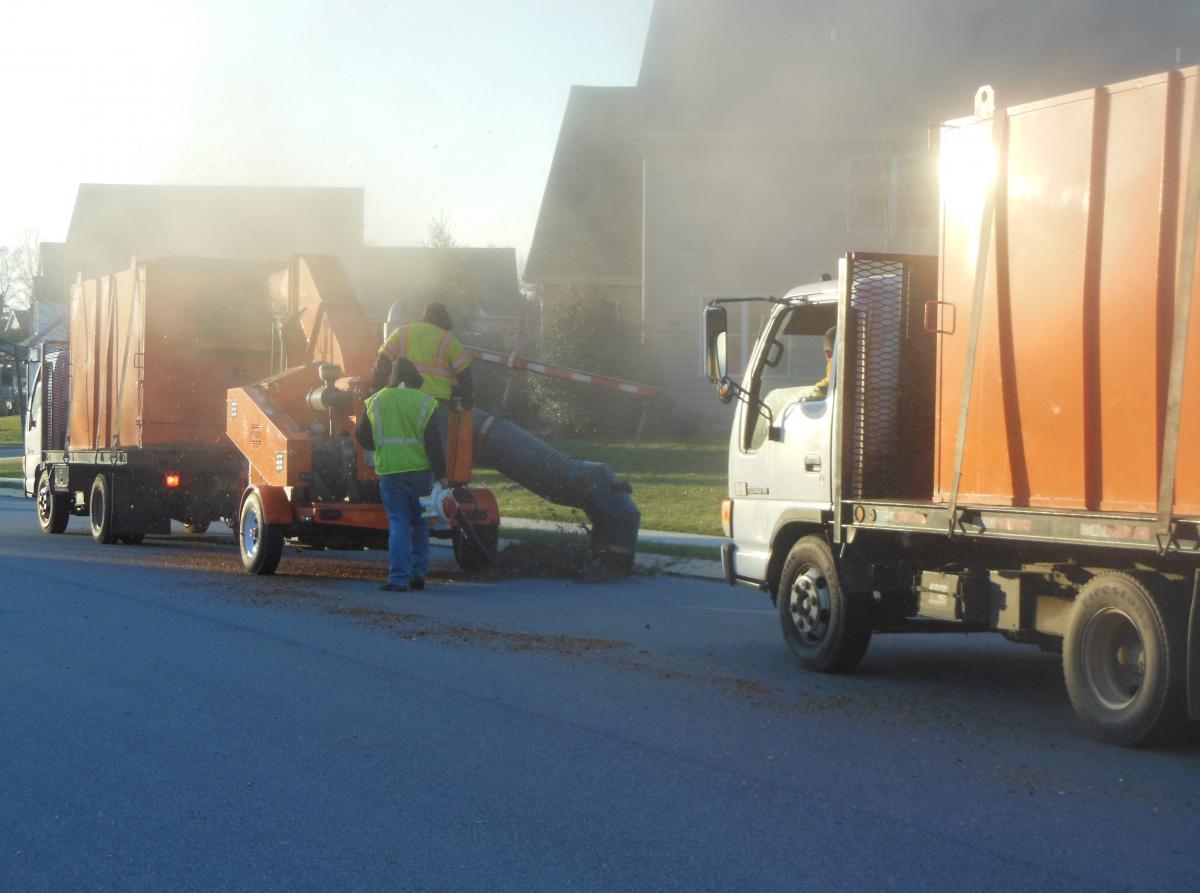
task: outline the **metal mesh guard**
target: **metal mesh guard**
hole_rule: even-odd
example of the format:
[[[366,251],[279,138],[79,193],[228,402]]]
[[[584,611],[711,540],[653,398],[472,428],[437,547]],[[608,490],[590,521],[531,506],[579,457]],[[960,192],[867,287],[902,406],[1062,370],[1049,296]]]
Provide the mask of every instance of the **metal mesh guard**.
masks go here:
[[[46,437],[45,441],[47,449],[58,450],[65,449],[67,433],[67,415],[69,384],[69,353],[67,348],[56,344],[52,346],[48,341],[43,354],[43,385],[46,389],[44,405],[47,409],[45,420]]]
[[[903,345],[903,302],[905,287],[905,263],[895,260],[855,259],[849,271],[853,353],[848,359],[847,375],[854,401],[849,414],[848,480],[851,498],[859,499],[886,496],[884,490],[893,476],[894,464],[898,459],[900,377]]]

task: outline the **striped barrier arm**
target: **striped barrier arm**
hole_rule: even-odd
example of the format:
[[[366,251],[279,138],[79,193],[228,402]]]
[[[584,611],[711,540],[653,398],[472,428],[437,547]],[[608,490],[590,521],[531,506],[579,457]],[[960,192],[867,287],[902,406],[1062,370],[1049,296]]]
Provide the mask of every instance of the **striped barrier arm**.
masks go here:
[[[658,393],[657,389],[646,385],[589,372],[563,367],[558,367],[532,361],[514,354],[508,354],[472,347],[465,348],[473,359],[496,364],[564,380],[571,381],[606,390],[626,393],[647,401],[656,399]]]

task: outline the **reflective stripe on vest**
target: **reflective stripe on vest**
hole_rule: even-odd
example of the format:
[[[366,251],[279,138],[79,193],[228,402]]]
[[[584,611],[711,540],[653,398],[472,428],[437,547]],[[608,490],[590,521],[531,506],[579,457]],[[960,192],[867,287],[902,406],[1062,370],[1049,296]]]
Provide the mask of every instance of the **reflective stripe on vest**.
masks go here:
[[[414,323],[395,330],[379,351],[394,361],[401,357],[407,358],[424,378],[421,390],[438,399],[450,398],[452,387],[456,381],[456,373],[462,371],[470,362],[470,356],[457,340],[453,334],[428,323]]]
[[[367,398],[366,407],[371,419],[372,434],[375,445],[375,469],[379,475],[431,469],[425,448],[423,435],[437,404],[435,400],[420,391],[403,388],[386,388]]]

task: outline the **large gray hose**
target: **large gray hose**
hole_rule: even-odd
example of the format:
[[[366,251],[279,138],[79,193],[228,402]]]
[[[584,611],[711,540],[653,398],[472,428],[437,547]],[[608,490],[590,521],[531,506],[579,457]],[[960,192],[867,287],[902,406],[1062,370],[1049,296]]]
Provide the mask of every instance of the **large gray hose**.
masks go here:
[[[640,513],[632,499],[630,484],[617,477],[607,465],[569,457],[513,423],[476,409],[473,414],[476,439],[476,464],[493,468],[539,496],[555,503],[584,510],[591,523],[592,557],[615,569],[626,570],[632,565],[640,522]]]

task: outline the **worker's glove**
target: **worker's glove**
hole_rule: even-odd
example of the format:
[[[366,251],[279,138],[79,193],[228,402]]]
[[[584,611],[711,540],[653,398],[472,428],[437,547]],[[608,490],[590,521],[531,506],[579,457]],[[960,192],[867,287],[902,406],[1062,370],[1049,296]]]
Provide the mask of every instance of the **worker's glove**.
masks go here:
[[[385,387],[389,378],[393,364],[389,357],[383,354],[379,354],[373,372],[371,391],[373,393],[378,391]]]

